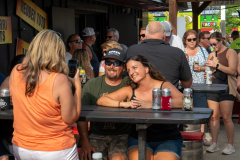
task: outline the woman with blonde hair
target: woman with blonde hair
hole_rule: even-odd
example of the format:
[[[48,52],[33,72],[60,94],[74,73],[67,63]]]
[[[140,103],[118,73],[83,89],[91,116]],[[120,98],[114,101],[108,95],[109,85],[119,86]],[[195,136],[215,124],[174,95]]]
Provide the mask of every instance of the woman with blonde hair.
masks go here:
[[[108,41],[104,43],[101,45],[101,47],[103,55],[104,58],[106,56],[106,52],[110,49],[117,48],[121,50],[123,50],[123,49],[117,42],[113,41]],[[99,67],[99,76],[101,76],[105,74],[105,60],[102,60]]]
[[[90,57],[86,49],[80,49],[76,50],[73,54],[72,59],[74,59],[78,60],[78,66],[81,66],[85,71],[87,76],[91,78],[91,79],[94,78],[94,74],[93,69],[90,63]]]
[[[65,46],[59,33],[51,30],[43,30],[36,35],[30,44],[27,54],[22,63],[14,67],[11,73],[9,81],[10,93],[12,97],[14,120],[14,130],[12,139],[14,156],[16,160],[27,159],[29,160],[34,159],[42,160],[49,159],[53,160],[66,159],[78,160],[78,154],[74,136],[69,125],[77,121],[80,115],[81,107],[81,86],[78,73],[74,78],[69,78],[69,79],[76,89],[74,96],[72,94],[71,88],[68,79],[68,67],[65,61]]]
[[[237,88],[237,83],[236,76],[238,59],[236,51],[233,50],[226,47],[226,43],[223,39],[222,34],[218,32],[213,32],[210,37],[210,43],[215,50],[209,55],[207,60],[206,65],[210,67],[213,71],[212,84],[226,84],[229,86],[225,93],[217,94],[211,93],[207,93],[207,100],[209,108],[213,109],[213,114],[210,121],[210,129],[212,137],[212,142],[211,146],[207,148],[206,152],[215,152],[219,150],[218,144],[217,144],[220,125],[220,115],[221,113],[224,124],[228,140],[228,144],[222,152],[224,154],[231,154],[235,152],[233,144],[234,132],[234,125],[232,119],[232,113],[234,101],[236,96]]]

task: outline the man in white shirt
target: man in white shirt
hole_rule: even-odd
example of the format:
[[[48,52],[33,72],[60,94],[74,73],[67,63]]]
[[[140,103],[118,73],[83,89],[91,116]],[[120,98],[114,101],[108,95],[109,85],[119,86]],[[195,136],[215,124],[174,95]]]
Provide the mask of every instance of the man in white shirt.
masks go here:
[[[65,60],[68,65],[68,62],[71,58],[72,60],[72,56],[75,50],[80,49],[82,49],[82,45],[83,41],[81,40],[80,36],[76,34],[73,34],[69,36],[67,40],[67,45],[66,45],[68,53],[67,51],[65,55]]]
[[[170,46],[179,48],[180,49],[183,51],[185,51],[185,48],[182,41],[180,37],[173,34],[173,31],[170,23],[166,21],[162,21],[161,23],[163,26],[165,30],[165,42],[169,43],[170,45]]]

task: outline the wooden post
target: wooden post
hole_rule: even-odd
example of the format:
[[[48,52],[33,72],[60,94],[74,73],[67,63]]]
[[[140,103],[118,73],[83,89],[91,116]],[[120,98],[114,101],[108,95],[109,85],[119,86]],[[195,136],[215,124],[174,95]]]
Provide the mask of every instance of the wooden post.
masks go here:
[[[178,5],[176,0],[169,0],[169,22],[171,23],[173,32],[176,36],[177,34],[177,17],[178,9]]]
[[[198,12],[199,2],[191,2],[192,6],[193,18],[193,30],[195,30],[198,34],[198,14],[199,16]]]

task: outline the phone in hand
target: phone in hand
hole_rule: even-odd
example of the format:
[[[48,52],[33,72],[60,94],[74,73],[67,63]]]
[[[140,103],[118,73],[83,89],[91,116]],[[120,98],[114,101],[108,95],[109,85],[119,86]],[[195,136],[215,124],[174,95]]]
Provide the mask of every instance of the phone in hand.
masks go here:
[[[68,64],[69,70],[69,75],[68,76],[72,78],[74,78],[75,74],[76,74],[77,68],[78,60],[69,60]]]

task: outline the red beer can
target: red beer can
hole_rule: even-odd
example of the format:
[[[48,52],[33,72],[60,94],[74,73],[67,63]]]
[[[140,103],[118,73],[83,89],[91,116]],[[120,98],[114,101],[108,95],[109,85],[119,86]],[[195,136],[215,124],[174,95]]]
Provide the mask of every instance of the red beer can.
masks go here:
[[[171,90],[169,88],[165,88],[163,89],[162,89],[161,104],[161,110],[171,110],[172,106],[171,105]]]

